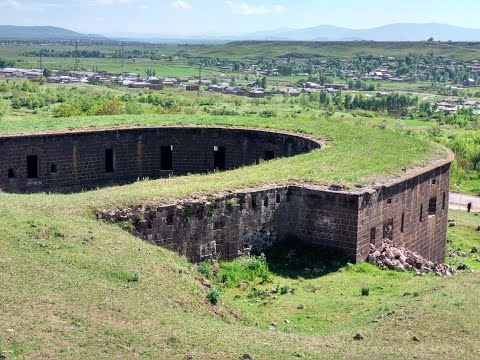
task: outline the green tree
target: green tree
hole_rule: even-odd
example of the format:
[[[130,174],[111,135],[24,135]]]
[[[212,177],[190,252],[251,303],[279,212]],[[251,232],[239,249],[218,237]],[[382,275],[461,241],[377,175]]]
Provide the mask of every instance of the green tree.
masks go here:
[[[12,60],[8,60],[0,58],[0,68],[13,67],[15,66],[15,62]]]
[[[156,71],[152,69],[147,69],[146,72],[147,76],[151,77],[156,76]]]
[[[100,80],[96,77],[92,76],[93,77],[89,77],[88,80],[87,80],[90,85],[96,85],[100,84]]]
[[[43,71],[43,76],[46,77],[51,77],[52,75],[52,71],[49,69],[45,68]]]
[[[261,81],[261,87],[264,89],[268,88],[267,87],[267,77],[263,77]]]
[[[472,165],[473,170],[476,170],[478,165],[479,163],[480,165],[480,146],[476,146],[471,152],[470,159],[470,161]]]

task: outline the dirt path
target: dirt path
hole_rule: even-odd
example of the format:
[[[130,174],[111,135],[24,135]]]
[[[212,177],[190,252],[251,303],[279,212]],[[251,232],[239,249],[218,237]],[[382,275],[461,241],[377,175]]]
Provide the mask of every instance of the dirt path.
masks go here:
[[[463,210],[467,211],[467,205],[470,201],[472,204],[472,212],[480,212],[480,197],[458,193],[450,193],[449,198],[449,207],[453,209]]]

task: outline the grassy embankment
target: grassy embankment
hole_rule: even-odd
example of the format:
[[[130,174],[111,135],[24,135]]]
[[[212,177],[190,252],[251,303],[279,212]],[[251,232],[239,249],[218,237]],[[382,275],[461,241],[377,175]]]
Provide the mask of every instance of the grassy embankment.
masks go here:
[[[228,172],[150,181],[70,195],[39,194],[33,195],[0,194],[0,348],[10,358],[115,358],[119,357],[184,358],[188,355],[197,358],[235,359],[248,352],[255,358],[386,358],[397,357],[475,358],[478,354],[480,333],[477,326],[480,306],[478,275],[465,273],[452,278],[416,277],[408,273],[382,272],[367,264],[354,265],[326,262],[326,272],[306,278],[283,274],[273,266],[267,284],[254,277],[242,288],[224,288],[218,307],[212,307],[206,300],[206,290],[199,283],[196,268],[175,254],[141,241],[117,227],[96,221],[94,210],[132,204],[161,202],[173,197],[180,198],[267,183],[301,180],[328,184],[334,182],[351,186],[398,175],[402,168],[425,164],[429,158],[441,155],[432,144],[388,130],[374,128],[340,117],[324,118],[306,115],[296,118],[219,117],[183,115],[169,116],[124,116],[113,117],[87,117],[63,119],[8,119],[0,121],[0,133],[36,132],[108,126],[185,124],[258,126],[307,133],[330,142],[326,149],[290,159],[282,159]],[[459,215],[452,246],[468,248],[480,241],[474,229],[480,222],[472,215]],[[264,298],[261,290],[279,285],[280,294]],[[356,331],[362,331],[366,340],[356,342],[352,338]],[[469,264],[479,270],[478,255],[472,255]],[[369,288],[369,296],[362,296],[362,288]],[[282,295],[281,289],[296,288]]]
[[[285,276],[274,271],[266,284],[255,278],[242,287],[224,289],[217,307],[213,308],[205,301],[206,291],[196,279],[199,275],[193,266],[173,253],[138,240],[117,227],[95,221],[90,208],[98,206],[96,192],[70,196],[48,195],[0,195],[0,217],[2,228],[0,266],[0,351],[6,351],[7,358],[96,358],[139,357],[184,359],[188,355],[197,358],[236,359],[246,352],[257,358],[288,359],[299,356],[307,359],[356,358],[434,357],[440,359],[476,358],[480,352],[478,320],[480,306],[478,274],[465,273],[451,278],[416,277],[412,274],[378,270],[367,264],[353,266],[328,262],[317,265],[338,270],[309,278]],[[480,243],[479,233],[474,230],[480,222],[474,215],[451,212],[458,225],[450,230],[451,245],[466,252]],[[478,254],[469,257],[451,259],[455,263],[464,262],[480,271]],[[264,297],[263,290],[277,287],[296,290]],[[352,338],[356,331],[361,331],[366,340],[355,342]],[[364,288],[369,288],[369,296],[361,296]],[[131,187],[122,190],[129,193]]]

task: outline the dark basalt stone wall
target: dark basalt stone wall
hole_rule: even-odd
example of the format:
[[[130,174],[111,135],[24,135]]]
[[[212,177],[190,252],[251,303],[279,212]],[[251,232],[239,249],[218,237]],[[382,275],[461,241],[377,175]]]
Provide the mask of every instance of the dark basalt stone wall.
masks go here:
[[[98,213],[98,218],[111,223],[128,222],[132,224],[132,233],[150,242],[179,252],[195,262],[211,258],[230,260],[251,251],[260,252],[274,245],[288,235],[294,235],[301,241],[335,252],[349,261],[356,262],[366,260],[370,250],[370,244],[380,248],[383,239],[387,238],[433,261],[440,262],[444,260],[446,245],[446,232],[448,217],[448,197],[450,173],[450,164],[447,160],[443,165],[417,174],[388,186],[383,186],[364,193],[353,193],[327,190],[306,186],[270,187],[225,195],[209,200],[184,201],[180,203],[152,208],[137,207],[121,210]]]
[[[391,183],[368,190],[352,192],[294,184],[284,187],[270,187],[220,196],[210,201],[189,201],[152,208],[139,207],[99,213],[98,217],[109,222],[131,222],[133,233],[144,239],[180,252],[194,262],[209,258],[231,259],[251,251],[262,251],[289,234],[297,236],[300,240],[338,253],[353,262],[367,259],[371,245],[380,246],[382,239],[387,238],[433,261],[443,261],[445,254],[451,155],[448,159],[405,176]],[[72,191],[104,185],[132,182],[140,178],[154,178],[191,173],[207,173],[216,169],[225,170],[255,164],[262,160],[298,155],[322,147],[319,142],[302,136],[251,129],[188,127],[159,127],[16,136],[0,136],[0,191],[26,193],[42,191]]]
[[[43,191],[73,191],[105,185],[126,183],[135,181],[139,178],[148,178],[152,179],[190,173],[207,173],[216,169],[225,170],[255,164],[262,160],[291,156],[306,153],[321,146],[319,142],[297,135],[248,129],[226,128],[174,127],[160,127],[78,132],[73,133],[17,136],[0,136],[0,190],[6,192],[27,193]]]

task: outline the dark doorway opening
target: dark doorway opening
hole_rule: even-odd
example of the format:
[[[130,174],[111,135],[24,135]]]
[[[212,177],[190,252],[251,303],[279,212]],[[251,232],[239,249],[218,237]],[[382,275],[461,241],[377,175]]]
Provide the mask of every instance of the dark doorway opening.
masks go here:
[[[272,150],[266,150],[264,153],[264,160],[267,161],[273,160],[275,158],[274,151]]]
[[[225,147],[221,146],[215,146],[214,149],[214,169],[219,170],[225,170],[226,168],[226,156]]]
[[[113,173],[114,171],[114,150],[112,149],[106,149],[105,152],[105,172],[108,173]]]
[[[371,228],[370,233],[370,243],[374,245],[376,245],[376,228],[374,227],[375,228]]]
[[[28,155],[27,158],[27,178],[30,179],[37,179],[38,177],[38,156],[36,155]]]
[[[388,219],[390,220],[385,221],[383,225],[383,237],[384,239],[388,239],[393,241],[393,219]]]
[[[160,152],[161,150],[160,159],[161,163],[160,168],[162,170],[173,170],[173,155],[172,146],[161,146]]]
[[[8,169],[8,178],[10,179],[14,179],[15,177],[14,169],[13,168],[9,168],[11,169]]]

